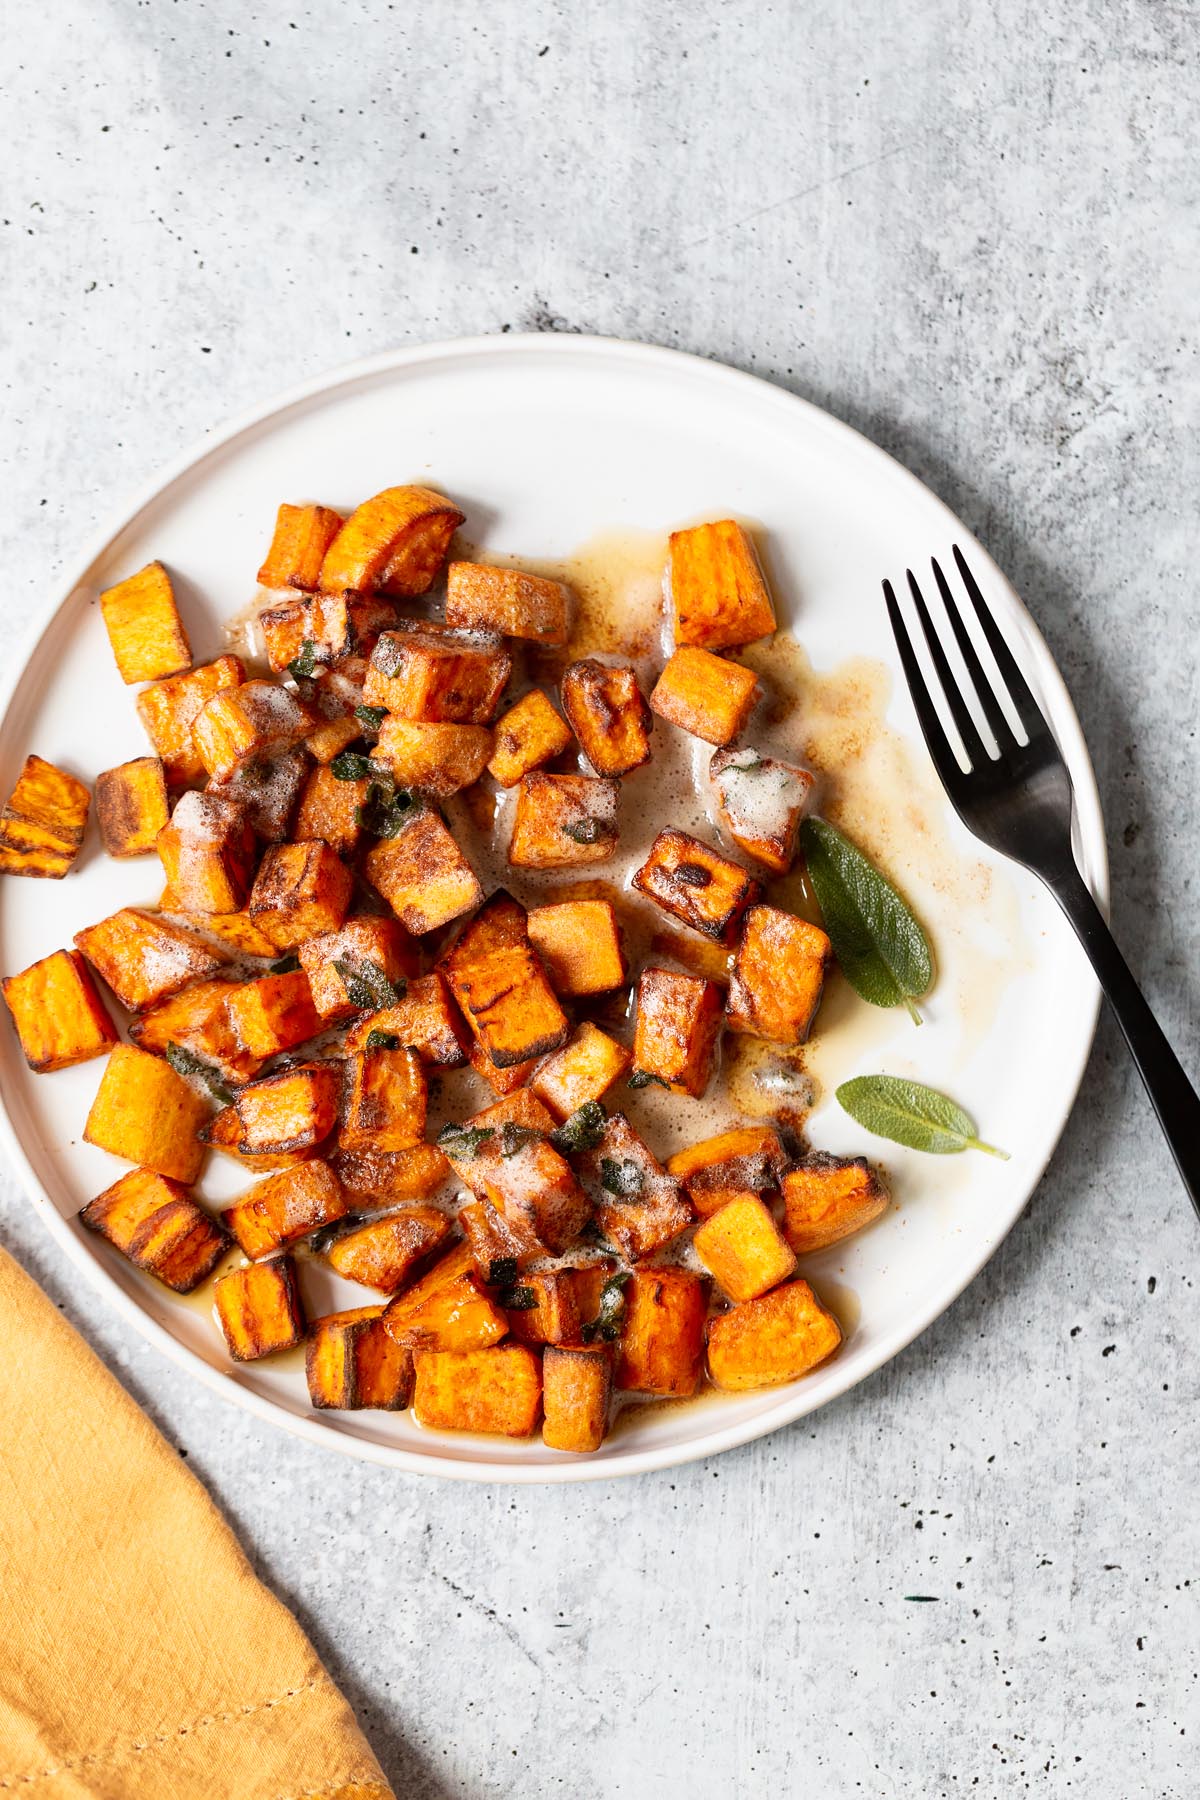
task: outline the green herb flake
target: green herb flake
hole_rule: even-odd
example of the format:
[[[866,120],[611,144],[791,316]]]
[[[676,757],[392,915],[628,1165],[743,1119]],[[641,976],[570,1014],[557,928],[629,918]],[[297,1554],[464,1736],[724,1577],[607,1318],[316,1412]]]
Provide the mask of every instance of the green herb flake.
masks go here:
[[[218,1072],[197,1056],[173,1041],[167,1044],[165,1054],[168,1064],[181,1076],[198,1076],[203,1080],[214,1098],[224,1105],[231,1104],[234,1095],[221,1079]]]
[[[583,1342],[614,1341],[619,1338],[624,1318],[626,1303],[624,1291],[631,1278],[629,1271],[619,1271],[606,1281],[600,1295],[598,1312],[596,1318],[582,1326],[580,1335]]]
[[[370,756],[363,752],[347,748],[333,758],[329,765],[331,775],[338,781],[356,781],[380,773]]]
[[[528,1145],[541,1139],[544,1134],[536,1129],[524,1126],[512,1121],[504,1121],[501,1130],[501,1153],[503,1158],[509,1158],[517,1154]]]
[[[590,817],[571,823],[565,824],[561,827],[562,833],[580,845],[594,845],[607,835],[607,830],[602,821]]]
[[[640,1164],[632,1159],[615,1159],[601,1158],[600,1166],[601,1186],[606,1192],[622,1198],[636,1198],[642,1193],[645,1183],[645,1174]]]
[[[348,1000],[357,1008],[367,1011],[379,1011],[395,1005],[403,998],[407,983],[393,984],[379,965],[366,957],[358,959],[334,959],[332,966],[342,981]]]
[[[405,790],[395,790],[390,783],[373,782],[368,786],[364,803],[355,810],[355,821],[368,833],[378,838],[391,839],[399,836],[412,815],[414,804],[413,796]]]
[[[1008,1153],[980,1140],[973,1120],[961,1107],[940,1092],[910,1080],[881,1074],[857,1077],[837,1087],[836,1098],[844,1110],[869,1133],[930,1154],[956,1153],[971,1148],[1008,1160]]]
[[[594,1149],[600,1143],[607,1125],[607,1115],[599,1102],[593,1100],[584,1103],[550,1134],[549,1143],[560,1153],[569,1155]]]
[[[535,1290],[527,1285],[519,1285],[507,1289],[499,1294],[498,1303],[505,1310],[529,1311],[537,1308],[538,1300]]]
[[[270,963],[265,970],[261,971],[258,980],[269,976],[277,976],[290,974],[298,972],[302,967],[299,957],[293,952],[288,954]]]
[[[461,1160],[470,1160],[477,1156],[481,1147],[495,1136],[493,1128],[467,1127],[449,1124],[438,1133],[437,1144],[449,1157]]]
[[[315,678],[315,659],[316,645],[312,639],[304,639],[299,655],[287,665],[289,674],[297,683]]]
[[[365,1044],[366,1053],[381,1050],[395,1050],[400,1048],[400,1037],[396,1033],[377,1029],[373,1029],[368,1034]]]
[[[359,705],[354,708],[354,716],[367,732],[378,732],[387,714],[387,708],[377,706]]]
[[[488,1284],[508,1288],[516,1284],[519,1271],[518,1258],[514,1257],[492,1258],[489,1263]]]
[[[801,828],[801,843],[809,876],[839,965],[856,992],[871,1004],[885,1008],[903,1003],[917,1025],[922,1021],[914,1001],[929,991],[934,975],[932,953],[921,926],[893,885],[848,838],[826,821],[810,817]]]
[[[670,1084],[666,1079],[652,1072],[640,1069],[634,1069],[627,1078],[629,1087],[635,1089],[643,1089],[654,1083],[668,1092],[672,1091]]]

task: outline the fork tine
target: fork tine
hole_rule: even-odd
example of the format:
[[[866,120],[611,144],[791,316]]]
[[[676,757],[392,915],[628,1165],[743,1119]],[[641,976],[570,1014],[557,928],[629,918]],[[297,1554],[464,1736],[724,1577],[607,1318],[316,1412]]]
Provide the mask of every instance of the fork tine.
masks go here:
[[[1008,719],[996,697],[991,680],[984,669],[937,558],[931,558],[932,566],[942,602],[968,673],[980,701],[989,726],[1002,753],[1017,746],[1017,740]]]
[[[931,698],[890,580],[885,579],[882,584],[889,618],[914,707],[931,757],[944,786],[953,800],[962,787],[964,774],[946,735],[936,708]]]
[[[975,612],[1022,725],[1031,739],[1036,735],[1048,735],[1049,729],[1042,712],[999,629],[960,548],[956,544],[953,548],[954,558],[974,607]]]
[[[914,575],[909,569],[906,573],[910,590],[937,675],[971,767],[976,770],[991,760],[978,729],[963,697]]]

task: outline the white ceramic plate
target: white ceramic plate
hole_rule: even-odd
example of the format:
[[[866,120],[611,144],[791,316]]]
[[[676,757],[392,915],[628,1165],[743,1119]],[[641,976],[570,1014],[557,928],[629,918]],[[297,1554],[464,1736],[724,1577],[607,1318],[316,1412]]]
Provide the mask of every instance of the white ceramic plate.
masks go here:
[[[828,1096],[811,1121],[816,1146],[877,1154],[892,1174],[898,1205],[870,1232],[811,1261],[809,1272],[841,1312],[848,1336],[836,1359],[787,1388],[639,1410],[593,1458],[574,1460],[529,1444],[431,1434],[402,1414],[312,1414],[299,1367],[231,1366],[209,1317],[209,1300],[184,1303],[132,1270],[74,1221],[81,1206],[121,1172],[114,1159],[80,1141],[100,1064],[39,1077],[27,1072],[11,1029],[0,1030],[5,1146],[56,1242],[119,1310],[174,1361],[258,1414],[326,1446],[409,1470],[477,1480],[554,1481],[606,1478],[699,1458],[771,1431],[840,1395],[902,1349],[958,1296],[1016,1221],[1055,1146],[1078,1088],[1095,1028],[1098,991],[1071,934],[1038,884],[1007,865],[993,871],[935,794],[880,602],[880,580],[962,543],[1054,727],[1075,781],[1079,863],[1103,901],[1107,870],[1098,794],[1078,721],[1041,636],[998,570],[944,506],[884,453],[819,410],[755,378],[665,349],[554,335],[484,338],[397,352],[311,382],[204,441],[158,479],[76,569],[12,680],[0,732],[0,781],[6,794],[30,749],[86,777],[145,750],[130,691],[117,679],[96,603],[100,589],[157,556],[182,576],[182,606],[198,660],[222,649],[221,623],[245,603],[280,499],[315,498],[343,508],[395,481],[426,480],[453,495],[469,515],[465,533],[487,551],[558,558],[606,527],[664,530],[697,518],[735,514],[762,523],[780,610],[819,670],[865,654],[894,672],[889,723],[913,745],[911,787],[968,871],[950,909],[931,919],[943,972],[918,1033],[901,1012],[837,1026],[821,1054],[825,1082],[877,1067],[944,1085],[976,1114],[982,1134],[1012,1151],[1007,1164],[980,1156],[922,1157],[862,1137]],[[101,855],[92,829],[80,864],[65,882],[0,882],[0,969],[14,973],[121,904],[153,902],[161,885],[156,859],[117,864]],[[945,880],[923,881],[922,848],[899,835],[892,865],[934,915]]]

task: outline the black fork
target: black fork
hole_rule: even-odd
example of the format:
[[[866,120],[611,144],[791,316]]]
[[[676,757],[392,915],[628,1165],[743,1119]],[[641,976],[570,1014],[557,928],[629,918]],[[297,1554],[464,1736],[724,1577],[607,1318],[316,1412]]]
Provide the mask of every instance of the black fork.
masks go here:
[[[959,574],[1024,736],[1016,734],[966,627],[947,578],[936,559],[931,566],[949,626],[993,743],[989,745],[974,719],[914,574],[907,571],[908,585],[940,687],[968,762],[964,770],[941,723],[891,583],[883,582],[889,616],[913,701],[933,762],[959,818],[978,838],[1032,870],[1049,888],[1078,935],[1118,1021],[1161,1124],[1194,1208],[1200,1216],[1200,1100],[1143,996],[1075,864],[1071,843],[1073,791],[1069,773],[1044,717],[992,615],[959,547],[953,553]]]

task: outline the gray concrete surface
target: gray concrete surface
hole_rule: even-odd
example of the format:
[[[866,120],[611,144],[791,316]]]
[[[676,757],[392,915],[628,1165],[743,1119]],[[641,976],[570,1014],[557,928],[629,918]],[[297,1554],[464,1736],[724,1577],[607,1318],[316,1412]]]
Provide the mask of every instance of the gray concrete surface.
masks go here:
[[[583,330],[680,345],[768,375],[864,429],[946,497],[1017,581],[1059,656],[1091,739],[1108,816],[1119,932],[1181,1052],[1200,1071],[1196,640],[1198,117],[1195,8],[1166,0],[811,0],[804,5],[432,0],[423,8],[318,0],[271,8],[239,0],[9,0],[3,76],[9,143],[3,174],[2,654],[95,523],[180,446],[226,414],[341,360],[401,343],[481,330]],[[79,1290],[9,1177],[0,1196],[0,1233],[130,1386],[227,1510],[265,1579],[293,1604],[354,1701],[400,1793],[409,1797],[712,1794],[1193,1796],[1200,1788],[1200,1542],[1196,1498],[1200,1238],[1112,1027],[1103,1025],[1076,1116],[1025,1219],[957,1307],[886,1371],[814,1420],[710,1464],[604,1488],[519,1492],[436,1485],[335,1459],[266,1429],[180,1376]]]

